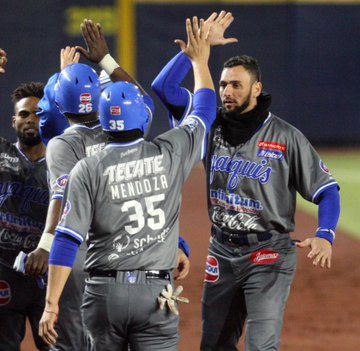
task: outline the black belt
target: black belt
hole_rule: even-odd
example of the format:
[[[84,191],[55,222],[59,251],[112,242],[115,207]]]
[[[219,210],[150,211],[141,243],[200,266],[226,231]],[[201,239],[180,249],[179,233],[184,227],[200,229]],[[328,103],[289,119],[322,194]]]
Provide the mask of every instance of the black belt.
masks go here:
[[[145,273],[146,278],[153,279],[163,279],[170,280],[170,272],[167,270],[146,270]],[[94,277],[109,277],[116,278],[119,271],[117,270],[94,270],[89,273],[89,274],[91,278]],[[125,272],[127,271],[122,271]]]
[[[250,232],[233,233],[227,232],[219,229],[217,226],[213,225],[211,229],[212,234],[216,239],[218,242],[226,244],[233,246],[247,246],[251,245],[251,241],[249,239],[249,235],[253,235],[255,234],[258,241],[258,242],[262,242],[271,239],[272,235],[273,234],[267,233],[248,233]]]

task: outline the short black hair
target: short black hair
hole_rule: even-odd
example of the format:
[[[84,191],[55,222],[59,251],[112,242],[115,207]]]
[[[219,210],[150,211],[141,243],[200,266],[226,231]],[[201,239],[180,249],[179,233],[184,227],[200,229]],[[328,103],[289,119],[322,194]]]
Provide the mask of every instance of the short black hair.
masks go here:
[[[236,56],[229,59],[224,63],[223,68],[231,68],[237,66],[243,66],[246,71],[253,77],[254,81],[256,81],[260,82],[261,80],[261,73],[259,65],[257,60],[253,57],[246,55],[242,55],[240,56]]]
[[[40,82],[32,82],[28,83],[24,83],[19,86],[15,89],[11,95],[12,100],[14,104],[15,104],[21,100],[21,99],[29,97],[36,97],[40,99],[44,96],[44,84]]]

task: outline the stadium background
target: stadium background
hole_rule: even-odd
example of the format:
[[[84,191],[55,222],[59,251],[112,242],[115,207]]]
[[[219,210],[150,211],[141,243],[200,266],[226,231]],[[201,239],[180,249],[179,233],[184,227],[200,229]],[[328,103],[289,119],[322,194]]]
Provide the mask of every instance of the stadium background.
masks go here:
[[[223,62],[231,56],[244,53],[257,57],[262,68],[264,87],[273,96],[272,111],[302,130],[323,156],[325,162],[341,185],[342,211],[334,254],[334,266],[329,272],[317,272],[305,258],[305,252],[299,252],[298,272],[286,312],[282,350],[357,350],[360,328],[360,303],[357,297],[360,284],[359,256],[360,246],[359,239],[360,151],[360,104],[358,84],[360,77],[359,61],[360,55],[360,0],[316,1],[266,0],[230,1],[90,0],[0,0],[0,46],[7,51],[9,60],[5,75],[0,76],[0,114],[1,136],[14,140],[11,124],[13,109],[9,95],[20,82],[45,81],[59,69],[59,50],[66,45],[83,45],[79,27],[83,17],[102,23],[112,55],[140,81],[150,93],[150,83],[163,66],[178,50],[172,40],[185,37],[184,18],[194,15],[206,18],[211,12],[225,9],[233,13],[235,19],[226,36],[239,38],[239,44],[213,48],[211,66],[215,83],[219,78]],[[190,278],[183,284],[192,304],[182,307],[181,337],[180,350],[197,349],[200,327],[200,298],[209,227],[206,211],[204,185],[201,167],[196,167],[186,185],[183,198],[181,230],[192,249]],[[313,233],[316,223],[316,207],[300,200],[295,237],[300,238]],[[151,135],[155,135],[167,129],[166,112],[153,95],[156,105],[156,116]],[[22,351],[32,351],[31,342],[23,345]],[[185,85],[191,89],[192,81],[190,76]]]

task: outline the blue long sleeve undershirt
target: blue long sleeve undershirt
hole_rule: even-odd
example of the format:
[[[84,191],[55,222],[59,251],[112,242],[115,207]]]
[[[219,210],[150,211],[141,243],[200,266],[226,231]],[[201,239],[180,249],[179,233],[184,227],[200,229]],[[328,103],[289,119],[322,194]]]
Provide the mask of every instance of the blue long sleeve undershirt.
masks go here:
[[[316,233],[316,237],[324,238],[328,240],[332,245],[335,237],[335,232],[339,217],[340,213],[340,198],[338,188],[336,185],[326,189],[319,195],[318,200],[318,228]]]

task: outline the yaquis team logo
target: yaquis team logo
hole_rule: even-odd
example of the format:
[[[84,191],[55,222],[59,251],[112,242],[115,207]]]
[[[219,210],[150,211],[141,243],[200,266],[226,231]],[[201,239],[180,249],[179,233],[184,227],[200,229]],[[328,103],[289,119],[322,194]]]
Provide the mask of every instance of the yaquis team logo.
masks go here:
[[[9,303],[11,299],[11,291],[10,286],[6,281],[2,280],[0,280],[0,306],[3,306]]]
[[[92,98],[90,93],[84,93],[80,95],[80,103],[85,104],[87,104],[91,102]]]
[[[56,183],[61,189],[65,189],[69,176],[69,175],[66,174],[61,176],[56,179]]]
[[[212,282],[210,283],[216,282],[219,278],[220,273],[219,271],[219,267],[218,260],[213,256],[208,255],[207,257],[206,264],[204,281],[207,282]]]
[[[120,106],[110,106],[110,114],[113,115],[121,115],[121,110]]]
[[[279,260],[280,256],[280,254],[272,250],[265,249],[263,250],[257,251],[252,253],[250,257],[251,264],[252,263],[256,265],[263,265],[270,264],[274,263]]]

